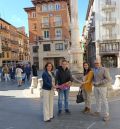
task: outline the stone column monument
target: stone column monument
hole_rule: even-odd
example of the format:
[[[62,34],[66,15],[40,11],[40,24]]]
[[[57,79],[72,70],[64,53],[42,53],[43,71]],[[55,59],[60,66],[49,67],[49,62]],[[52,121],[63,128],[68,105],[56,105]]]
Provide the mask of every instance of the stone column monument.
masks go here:
[[[71,0],[71,41],[70,56],[70,61],[71,71],[73,72],[82,73],[83,71],[83,51],[82,44],[80,42],[80,33],[79,29],[78,16],[78,0]]]

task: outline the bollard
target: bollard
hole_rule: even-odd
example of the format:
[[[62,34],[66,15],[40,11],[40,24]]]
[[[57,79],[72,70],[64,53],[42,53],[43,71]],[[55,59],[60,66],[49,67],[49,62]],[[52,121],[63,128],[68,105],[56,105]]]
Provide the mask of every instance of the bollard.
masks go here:
[[[120,75],[116,75],[115,78],[116,78],[115,81],[113,88],[114,89],[120,89]]]
[[[38,81],[37,77],[32,77],[31,87],[30,88],[31,94],[33,94],[33,91],[36,87],[37,89]]]
[[[42,87],[43,81],[41,77],[39,80],[38,78],[38,82],[37,89],[41,98],[42,95]]]

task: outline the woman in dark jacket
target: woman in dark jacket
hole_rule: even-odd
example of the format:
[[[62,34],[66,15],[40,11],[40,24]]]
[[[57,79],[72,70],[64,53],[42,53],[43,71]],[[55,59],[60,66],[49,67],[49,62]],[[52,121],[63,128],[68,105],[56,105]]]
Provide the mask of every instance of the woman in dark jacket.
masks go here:
[[[45,66],[45,70],[42,75],[43,83],[43,88],[42,86],[43,92],[43,109],[44,121],[46,122],[50,122],[53,117],[53,102],[54,92],[55,80],[53,74],[52,75],[53,65],[51,63],[47,63]]]

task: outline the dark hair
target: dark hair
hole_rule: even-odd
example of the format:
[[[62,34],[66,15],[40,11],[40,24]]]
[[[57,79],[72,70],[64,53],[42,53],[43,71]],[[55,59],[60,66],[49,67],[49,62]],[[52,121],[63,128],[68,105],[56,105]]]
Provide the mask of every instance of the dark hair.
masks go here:
[[[64,59],[63,58],[62,63],[64,62],[68,63],[68,61]]]
[[[85,62],[83,64],[83,68],[84,66],[84,64],[88,64],[88,69],[87,70],[84,68],[84,75],[88,74],[90,72],[88,71],[92,71],[91,70],[89,63]]]
[[[47,62],[44,69],[47,71],[47,68],[50,63],[52,67],[51,72],[53,69],[54,68],[52,63],[51,62]]]

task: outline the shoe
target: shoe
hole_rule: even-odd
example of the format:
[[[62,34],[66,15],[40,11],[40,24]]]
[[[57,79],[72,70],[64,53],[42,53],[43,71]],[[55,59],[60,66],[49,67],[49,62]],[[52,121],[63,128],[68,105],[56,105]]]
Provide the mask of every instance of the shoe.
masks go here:
[[[68,110],[70,109],[66,109],[65,112],[66,114],[70,114],[72,113]]]
[[[58,112],[58,116],[60,116],[62,114],[62,110],[59,110]]]
[[[104,116],[103,121],[109,121],[110,120],[110,116],[108,115],[109,116]]]
[[[46,120],[48,121],[44,121],[47,122],[51,122],[51,120]]]
[[[53,117],[50,119],[54,119],[54,115]]]
[[[91,114],[96,117],[100,116],[100,113],[99,112],[95,112]]]
[[[87,107],[85,107],[84,110],[81,111],[84,113],[85,113],[87,109]]]
[[[83,112],[86,113],[90,113],[91,112],[90,108],[87,107],[85,111]]]

